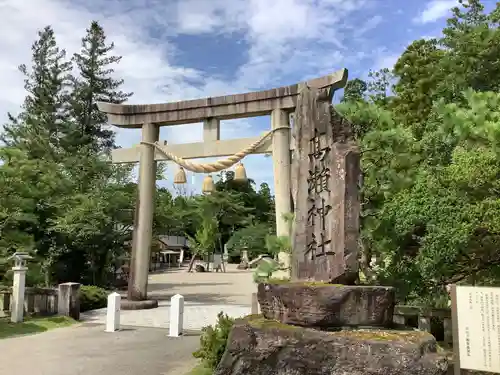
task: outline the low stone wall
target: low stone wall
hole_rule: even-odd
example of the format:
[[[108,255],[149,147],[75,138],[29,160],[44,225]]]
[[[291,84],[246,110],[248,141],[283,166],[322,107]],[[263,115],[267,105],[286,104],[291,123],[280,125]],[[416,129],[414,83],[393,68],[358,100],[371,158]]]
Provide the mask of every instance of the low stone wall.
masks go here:
[[[49,316],[57,314],[58,294],[58,290],[51,288],[40,288],[30,287],[25,290],[24,310],[26,315],[32,315]],[[11,294],[11,288],[0,289],[0,313],[4,316],[9,316],[10,314],[12,301]]]
[[[394,312],[393,322],[397,324],[412,326],[422,331],[428,332],[434,335],[438,340],[451,345],[453,341],[452,333],[451,312],[451,308],[431,308],[415,306],[396,305]]]
[[[59,284],[58,288],[46,288],[28,287],[25,289],[24,312],[24,316],[44,316],[63,315],[70,316],[75,319],[79,320],[79,294],[80,284],[74,283]],[[12,292],[11,288],[0,289],[0,317],[10,316],[12,308]],[[59,298],[61,291],[63,291],[63,301]]]

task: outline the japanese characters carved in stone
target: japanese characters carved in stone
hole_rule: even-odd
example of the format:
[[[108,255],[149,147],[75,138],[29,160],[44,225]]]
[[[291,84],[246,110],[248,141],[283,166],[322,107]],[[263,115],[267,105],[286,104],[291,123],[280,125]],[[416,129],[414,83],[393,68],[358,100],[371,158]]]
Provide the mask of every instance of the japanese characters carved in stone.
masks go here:
[[[329,91],[315,89],[304,86],[299,94],[296,108],[294,125],[295,149],[293,167],[294,175],[297,179],[295,202],[294,252],[293,257],[292,275],[295,279],[312,280],[336,283],[352,283],[356,279],[358,271],[358,246],[360,205],[358,184],[360,175],[359,154],[357,147],[352,143],[350,124],[335,113],[330,104],[331,99]]]

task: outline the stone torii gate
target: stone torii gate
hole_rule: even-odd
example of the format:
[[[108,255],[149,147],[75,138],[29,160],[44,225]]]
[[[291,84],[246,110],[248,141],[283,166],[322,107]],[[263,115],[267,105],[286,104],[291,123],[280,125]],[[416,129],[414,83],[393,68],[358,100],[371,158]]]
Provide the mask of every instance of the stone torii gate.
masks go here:
[[[250,151],[257,154],[272,153],[273,165],[277,236],[289,236],[289,226],[284,219],[284,214],[292,212],[292,187],[291,152],[293,145],[290,129],[289,116],[295,109],[301,87],[325,90],[329,93],[330,101],[335,90],[344,87],[347,80],[347,70],[343,69],[332,74],[305,82],[264,91],[160,104],[132,105],[124,104],[98,103],[99,110],[107,114],[109,124],[124,128],[142,128],[142,141],[140,145],[126,149],[117,149],[112,152],[112,163],[139,163],[138,199],[136,207],[128,292],[128,299],[132,301],[146,300],[150,253],[152,241],[152,229],[155,191],[156,185],[156,161],[172,160],[172,155],[184,159],[231,156],[240,152],[250,145],[257,145]],[[220,140],[220,120],[261,116],[271,115],[271,134],[267,137],[255,137],[225,140]],[[184,144],[170,144],[159,147],[159,127],[195,123],[203,122],[203,142]]]

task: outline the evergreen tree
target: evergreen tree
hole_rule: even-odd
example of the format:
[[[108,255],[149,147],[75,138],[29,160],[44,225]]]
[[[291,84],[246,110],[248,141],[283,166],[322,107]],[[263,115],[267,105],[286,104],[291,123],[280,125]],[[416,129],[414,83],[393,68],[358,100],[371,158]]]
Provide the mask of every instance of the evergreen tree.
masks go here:
[[[26,65],[20,65],[19,69],[25,77],[25,82],[24,86],[28,94],[25,98],[21,113],[16,117],[9,114],[10,123],[5,125],[2,139],[7,146],[25,149],[32,158],[55,157],[59,150],[61,131],[68,118],[67,106],[69,75],[71,64],[65,60],[66,52],[57,46],[53,29],[48,25],[38,33],[39,38],[32,46],[32,68],[28,69]]]
[[[82,40],[82,47],[80,53],[75,53],[73,59],[78,70],[79,76],[73,80],[73,92],[71,104],[74,122],[69,130],[67,129],[65,139],[65,148],[70,151],[84,147],[95,152],[100,151],[108,151],[115,147],[113,130],[107,128],[107,120],[106,115],[99,111],[96,103],[100,101],[120,104],[126,101],[132,94],[118,90],[123,83],[123,79],[116,79],[112,77],[114,71],[112,65],[120,62],[121,56],[109,55],[115,47],[113,43],[107,44],[106,37],[103,29],[97,21],[93,21],[85,36]]]
[[[367,83],[359,78],[355,78],[355,79],[348,81],[344,89],[344,95],[340,102],[347,102],[362,101],[366,92],[368,88]]]

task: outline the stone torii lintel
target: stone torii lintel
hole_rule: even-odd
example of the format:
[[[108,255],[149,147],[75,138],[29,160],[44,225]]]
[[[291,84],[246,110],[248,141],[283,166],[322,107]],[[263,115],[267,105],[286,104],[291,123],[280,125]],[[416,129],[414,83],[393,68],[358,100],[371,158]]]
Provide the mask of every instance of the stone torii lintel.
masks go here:
[[[101,102],[97,103],[99,110],[107,114],[109,123],[116,126],[126,128],[140,128],[146,123],[161,126],[167,126],[202,122],[209,118],[216,118],[221,120],[268,115],[274,110],[278,109],[289,112],[295,109],[297,97],[302,84],[315,88],[328,89],[330,98],[336,89],[344,88],[348,74],[347,69],[342,69],[337,72],[301,83],[268,90],[231,95],[159,104],[116,104]]]

